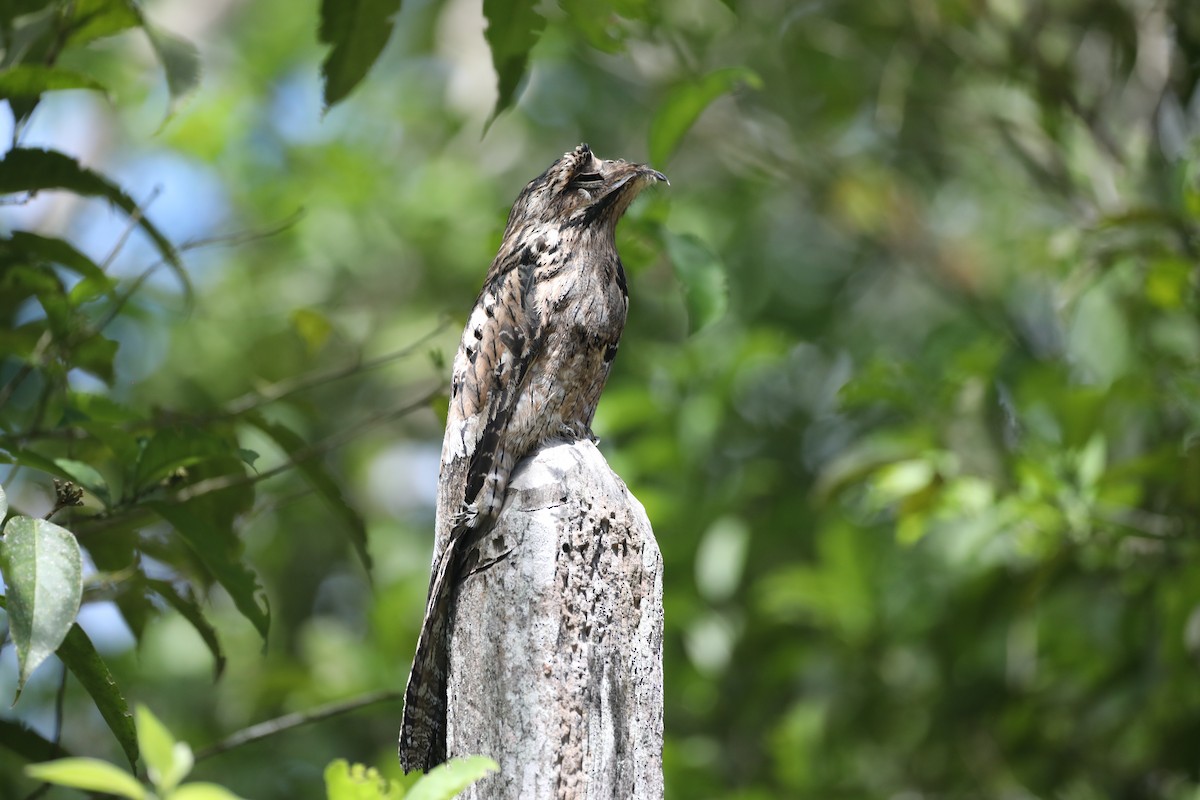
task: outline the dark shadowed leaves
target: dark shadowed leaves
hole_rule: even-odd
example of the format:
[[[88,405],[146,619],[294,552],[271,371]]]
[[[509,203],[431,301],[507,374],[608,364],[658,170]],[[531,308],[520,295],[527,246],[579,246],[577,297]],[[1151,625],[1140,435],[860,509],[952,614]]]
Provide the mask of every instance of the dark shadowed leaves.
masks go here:
[[[270,615],[266,597],[256,575],[242,560],[242,546],[233,528],[234,517],[246,508],[253,493],[245,485],[201,494],[185,503],[166,501],[152,501],[146,504],[173,526],[212,576],[229,594],[239,612],[249,620],[265,640],[269,629]]]
[[[56,189],[62,189],[82,195],[103,197],[130,215],[154,243],[163,259],[174,269],[181,283],[190,293],[190,285],[175,248],[158,229],[144,216],[136,203],[117,186],[100,174],[82,166],[74,159],[60,152],[30,148],[16,148],[9,151],[0,162],[0,195]]]
[[[215,628],[203,615],[199,602],[189,587],[185,586],[180,587],[171,582],[163,580],[152,579],[147,581],[147,585],[185,618],[199,634],[214,657],[214,680],[219,679],[224,670],[226,659]]]
[[[25,760],[34,762],[58,758],[68,757],[70,754],[60,746],[46,739],[35,731],[18,721],[0,719],[0,746],[16,754]]]
[[[324,103],[328,109],[346,97],[362,79],[373,65],[389,39],[393,26],[393,18],[400,11],[401,0],[322,0],[321,7],[320,41],[332,47],[321,67],[324,81]]]
[[[489,119],[489,124],[502,112],[514,103],[517,89],[527,70],[530,52],[538,40],[545,26],[545,19],[534,10],[536,4],[531,0],[484,0],[483,7],[487,25],[485,36],[491,51],[493,63],[498,78],[498,95],[496,104]]]
[[[58,656],[89,694],[107,725],[118,741],[131,766],[135,765],[138,758],[138,750],[135,727],[127,703],[107,666],[82,628],[73,624],[58,650]]]

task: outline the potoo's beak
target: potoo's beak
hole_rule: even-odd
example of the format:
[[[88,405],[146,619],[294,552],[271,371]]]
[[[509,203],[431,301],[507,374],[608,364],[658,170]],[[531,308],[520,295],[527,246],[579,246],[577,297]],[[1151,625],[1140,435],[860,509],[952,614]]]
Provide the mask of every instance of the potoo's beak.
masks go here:
[[[670,186],[670,180],[662,173],[647,166],[643,165],[641,168],[647,176],[652,178],[659,182],[663,182]]]

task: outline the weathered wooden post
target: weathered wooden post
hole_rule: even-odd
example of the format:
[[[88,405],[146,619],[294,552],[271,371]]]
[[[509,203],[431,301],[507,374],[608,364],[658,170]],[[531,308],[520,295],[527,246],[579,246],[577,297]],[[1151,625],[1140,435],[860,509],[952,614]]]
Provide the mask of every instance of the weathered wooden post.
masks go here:
[[[484,800],[579,799],[662,800],[663,788],[662,558],[644,510],[589,440],[549,445],[526,459],[514,474],[507,500],[480,556],[488,566],[466,577],[459,589],[450,647],[447,750],[450,755],[484,754],[500,763],[500,773],[477,784],[463,796]]]

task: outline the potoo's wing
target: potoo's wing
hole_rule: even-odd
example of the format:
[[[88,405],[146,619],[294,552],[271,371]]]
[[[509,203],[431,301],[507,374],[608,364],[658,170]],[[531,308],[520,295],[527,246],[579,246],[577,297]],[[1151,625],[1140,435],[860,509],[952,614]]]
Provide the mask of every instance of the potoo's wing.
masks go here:
[[[542,329],[532,302],[533,262],[514,259],[510,267],[498,257],[468,322],[453,367],[451,393],[439,484],[435,548],[428,603],[406,692],[400,739],[400,759],[404,770],[427,769],[445,760],[445,736],[448,633],[454,584],[460,579],[470,535],[487,527],[498,512],[515,455],[506,448],[505,433],[529,367],[541,349]]]

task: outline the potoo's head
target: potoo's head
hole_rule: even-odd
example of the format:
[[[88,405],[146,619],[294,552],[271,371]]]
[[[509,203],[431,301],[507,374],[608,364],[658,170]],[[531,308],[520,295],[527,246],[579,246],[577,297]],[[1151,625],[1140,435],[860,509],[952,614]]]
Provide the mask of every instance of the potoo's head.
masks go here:
[[[506,238],[517,229],[536,224],[557,224],[563,227],[586,226],[605,228],[611,232],[619,218],[645,186],[661,181],[669,183],[665,175],[645,165],[631,163],[624,160],[604,160],[596,157],[586,143],[566,153],[539,176],[526,185],[514,204],[509,215]]]

